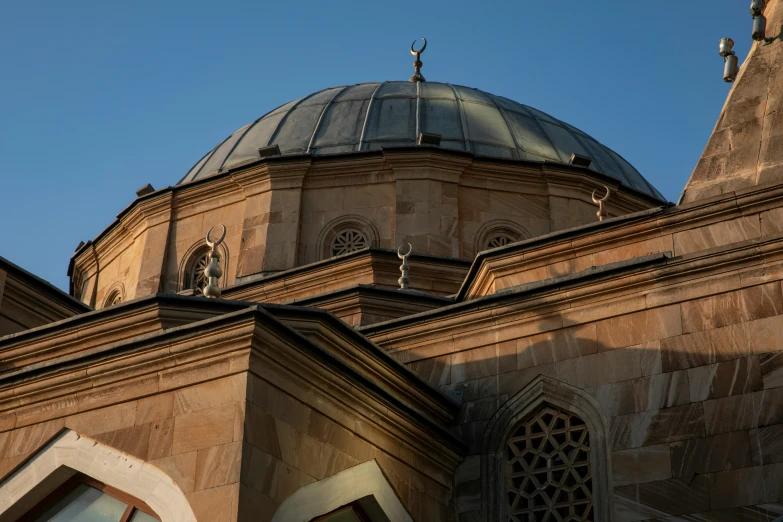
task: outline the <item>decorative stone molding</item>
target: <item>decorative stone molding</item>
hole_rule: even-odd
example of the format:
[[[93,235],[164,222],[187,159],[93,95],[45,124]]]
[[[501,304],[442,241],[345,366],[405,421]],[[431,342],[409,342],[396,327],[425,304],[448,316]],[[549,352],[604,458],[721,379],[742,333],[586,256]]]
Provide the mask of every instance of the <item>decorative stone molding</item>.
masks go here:
[[[192,245],[185,253],[181,259],[179,264],[177,284],[177,291],[181,292],[192,288],[193,270],[197,268],[199,261],[208,254],[210,250],[206,243],[205,239],[201,239]],[[224,241],[217,246],[221,256],[220,264],[224,269],[224,276],[218,282],[220,288],[224,287],[227,279],[227,273],[229,258],[229,252]]]
[[[366,248],[378,247],[380,235],[376,226],[366,218],[358,215],[346,215],[335,219],[325,226],[318,238],[316,250],[321,259],[328,259],[335,256],[349,253]],[[357,248],[351,249],[352,245]],[[341,249],[345,251],[335,251]]]
[[[511,221],[505,220],[493,220],[484,224],[477,232],[475,237],[474,250],[475,253],[490,249],[501,247],[511,243],[530,238],[529,232],[523,227]]]
[[[575,414],[586,423],[590,439],[590,464],[592,472],[593,513],[595,522],[611,522],[613,516],[610,449],[607,434],[608,421],[596,400],[584,391],[551,378],[541,375],[502,405],[487,425],[482,444],[481,464],[483,521],[508,521],[506,491],[506,442],[518,423],[535,412],[541,407],[547,405]]]
[[[375,460],[352,467],[329,477],[301,488],[283,502],[274,516],[271,522],[307,522],[353,502],[358,502],[367,514],[372,522],[414,522],[402,504]]]
[[[66,429],[24,463],[19,468],[0,483],[0,519],[15,520],[74,474],[80,472],[135,497],[149,505],[160,517],[162,522],[197,522],[195,517],[183,493],[172,479],[159,468],[71,430]]]
[[[124,302],[126,294],[124,286],[122,282],[116,282],[106,291],[102,307],[103,308]]]

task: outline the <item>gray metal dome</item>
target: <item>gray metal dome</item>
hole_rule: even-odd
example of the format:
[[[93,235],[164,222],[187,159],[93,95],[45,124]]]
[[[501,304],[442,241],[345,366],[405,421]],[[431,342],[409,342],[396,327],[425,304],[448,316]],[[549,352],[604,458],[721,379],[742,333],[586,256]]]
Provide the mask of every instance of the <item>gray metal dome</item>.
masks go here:
[[[433,82],[390,81],[381,83],[368,83],[326,89],[281,106],[235,132],[202,158],[179,183],[185,183],[204,178],[231,167],[258,159],[258,148],[277,144],[283,155],[306,154],[322,155],[379,149],[385,147],[414,145],[419,132],[441,135],[441,147],[497,158],[568,163],[573,153],[592,158],[591,169],[661,201],[666,200],[636,169],[620,156],[581,131],[540,111],[499,96],[462,86]]]

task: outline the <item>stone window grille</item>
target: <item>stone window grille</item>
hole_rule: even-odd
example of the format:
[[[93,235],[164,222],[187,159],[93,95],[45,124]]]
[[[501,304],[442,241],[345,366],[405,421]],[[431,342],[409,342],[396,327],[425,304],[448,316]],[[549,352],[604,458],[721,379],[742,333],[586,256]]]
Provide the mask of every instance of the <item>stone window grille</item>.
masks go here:
[[[506,246],[506,245],[517,242],[530,237],[530,234],[522,227],[518,224],[507,220],[494,220],[486,223],[478,230],[475,237],[474,250],[475,253],[482,251]]]
[[[344,215],[326,224],[322,230],[316,243],[317,259],[326,259],[359,251],[364,249],[378,247],[380,240],[378,231],[374,224],[365,217],[358,215]]]
[[[508,501],[508,522],[528,522],[549,521],[554,522],[593,521],[592,504],[592,477],[590,459],[590,441],[587,427],[582,419],[572,413],[546,405],[516,425],[507,442],[506,482]]]
[[[186,289],[192,289],[196,295],[200,294],[208,283],[208,279],[204,274],[205,270],[211,262],[210,251],[207,247],[196,252],[191,258],[185,280]]]
[[[517,242],[520,238],[518,234],[514,234],[508,231],[500,231],[494,233],[489,236],[487,240],[485,249],[491,249],[500,247],[505,246],[511,243]]]
[[[501,405],[488,423],[481,444],[481,520],[488,522],[612,522],[614,515],[611,499],[612,485],[612,467],[609,452],[610,445],[607,435],[608,418],[597,401],[583,390],[544,375],[540,375]]]
[[[331,257],[346,254],[367,248],[371,245],[369,238],[361,231],[355,228],[345,228],[335,235],[330,244],[330,253]]]

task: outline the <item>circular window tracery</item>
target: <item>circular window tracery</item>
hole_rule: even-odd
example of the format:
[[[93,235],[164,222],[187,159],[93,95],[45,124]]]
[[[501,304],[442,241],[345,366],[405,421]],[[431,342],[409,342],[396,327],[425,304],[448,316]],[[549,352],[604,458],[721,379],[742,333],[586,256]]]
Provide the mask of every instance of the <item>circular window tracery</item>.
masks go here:
[[[535,521],[580,522],[593,520],[592,505],[592,476],[590,462],[590,444],[588,431],[584,421],[574,414],[550,406],[546,406],[519,424],[508,439],[506,468],[508,508],[508,518],[510,522]]]
[[[486,243],[486,248],[491,249],[501,247],[515,242],[519,240],[519,236],[505,231],[501,231],[490,235]]]
[[[494,220],[486,223],[477,231],[474,244],[474,254],[482,251],[506,246],[512,243],[515,243],[530,237],[530,235],[524,228],[517,224],[507,220]]]
[[[332,257],[349,253],[366,248],[370,246],[369,238],[359,230],[354,228],[346,228],[339,232],[333,239],[330,245],[330,253]]]
[[[379,234],[377,228],[368,220],[362,216],[356,215],[346,215],[338,218],[327,224],[320,233],[316,246],[316,250],[318,259],[325,259],[354,252],[368,248],[378,247],[379,241]]]
[[[191,266],[187,289],[193,289],[196,294],[202,293],[204,288],[208,283],[208,279],[205,275],[204,272],[211,262],[210,253],[209,249],[196,254],[191,262]]]

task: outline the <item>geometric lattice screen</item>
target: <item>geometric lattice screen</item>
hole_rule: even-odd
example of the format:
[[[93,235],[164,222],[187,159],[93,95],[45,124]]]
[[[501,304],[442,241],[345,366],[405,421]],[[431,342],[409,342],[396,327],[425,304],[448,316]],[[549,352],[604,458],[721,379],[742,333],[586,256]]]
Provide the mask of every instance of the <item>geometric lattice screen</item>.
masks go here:
[[[330,255],[334,257],[340,255],[345,254],[364,249],[370,246],[370,240],[361,231],[351,228],[342,231],[333,239],[330,248]]]
[[[189,287],[194,290],[196,295],[201,295],[204,289],[209,283],[208,279],[204,273],[205,269],[211,264],[211,255],[209,250],[205,251],[205,252],[197,254],[198,257],[192,262],[192,271],[190,276]]]
[[[509,439],[507,445],[507,466],[506,470],[509,522],[547,522],[592,521],[592,489],[589,438],[587,427],[581,419],[575,415],[550,406],[544,406],[534,414],[518,424]]]
[[[518,236],[503,232],[500,232],[489,236],[485,249],[490,249],[502,247],[520,240]]]

